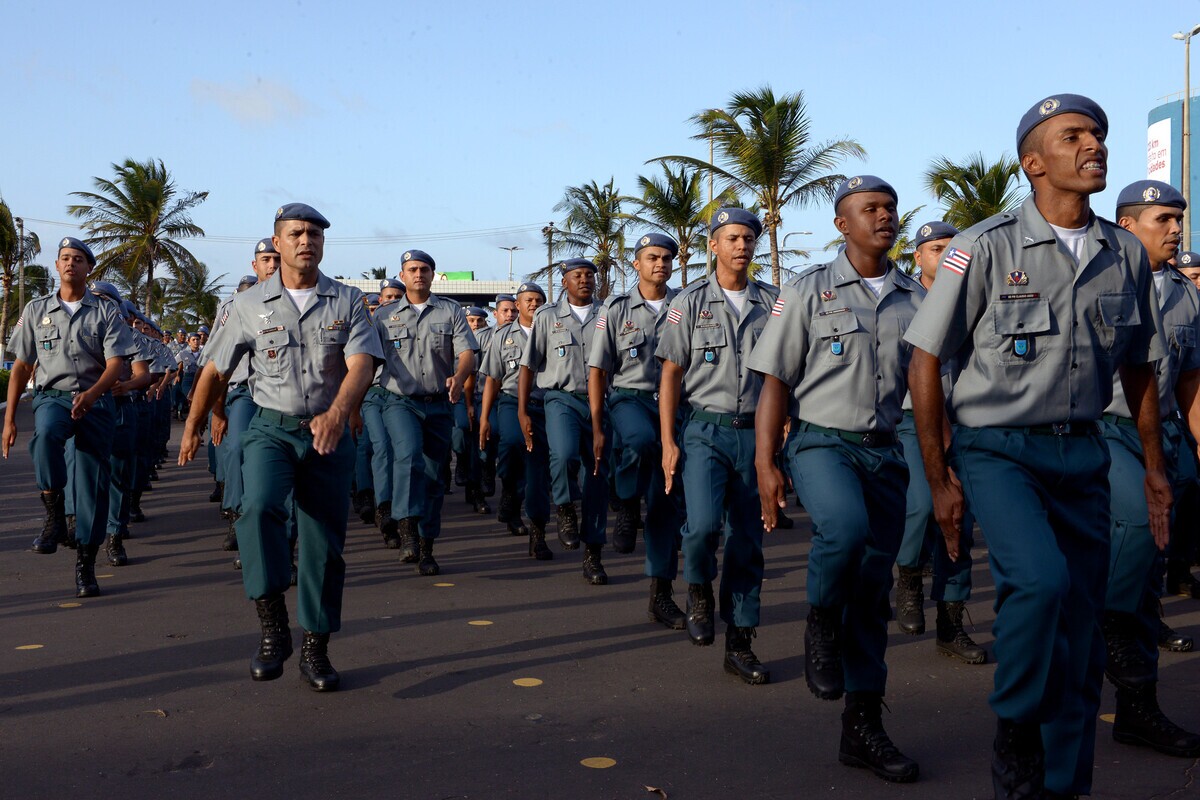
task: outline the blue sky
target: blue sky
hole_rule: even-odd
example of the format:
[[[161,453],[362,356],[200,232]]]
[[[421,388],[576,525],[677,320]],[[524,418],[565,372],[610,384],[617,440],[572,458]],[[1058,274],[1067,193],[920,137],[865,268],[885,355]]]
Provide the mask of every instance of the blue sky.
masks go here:
[[[1183,87],[1183,45],[1169,36],[1200,21],[1196,2],[1131,3],[983,2],[928,3],[692,2],[591,3],[217,2],[198,4],[146,2],[8,4],[0,63],[7,95],[0,194],[48,247],[67,233],[69,196],[125,158],[162,158],[182,189],[211,192],[194,217],[210,236],[188,246],[216,275],[248,272],[253,240],[269,234],[274,208],[293,199],[312,203],[331,220],[324,271],[349,276],[386,263],[394,272],[405,247],[430,251],[441,269],[473,269],[480,278],[506,278],[508,255],[498,247],[515,244],[518,276],[546,263],[542,228],[566,186],[615,177],[619,189],[634,194],[637,175],[658,169],[644,161],[668,153],[707,154],[686,120],[701,109],[723,105],[732,92],[769,83],[777,93],[804,90],[816,140],[853,136],[868,150],[866,163],[848,162],[841,171],[877,173],[897,186],[902,210],[933,202],[921,189],[921,174],[934,157],[1013,152],[1016,121],[1029,106],[1048,94],[1071,91],[1092,96],[1104,106],[1111,120],[1109,189],[1093,202],[1107,216],[1122,185],[1145,176],[1146,112]],[[819,245],[833,238],[832,210],[827,207],[785,210],[783,231],[814,231],[790,241],[791,246]],[[928,204],[921,220],[941,215]],[[353,243],[385,236],[395,242]]]

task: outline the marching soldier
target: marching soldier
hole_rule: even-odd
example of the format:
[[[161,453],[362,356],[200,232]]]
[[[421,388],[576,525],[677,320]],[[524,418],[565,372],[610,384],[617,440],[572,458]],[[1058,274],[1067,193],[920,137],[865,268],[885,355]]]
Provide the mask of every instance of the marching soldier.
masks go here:
[[[594,458],[602,459],[606,447],[605,426],[612,430],[612,462],[613,486],[620,505],[612,536],[613,548],[619,553],[633,553],[642,497],[647,501],[645,575],[651,579],[649,618],[675,630],[683,630],[685,616],[673,599],[672,583],[678,573],[677,545],[683,526],[679,495],[667,496],[663,490],[658,393],[661,365],[654,355],[670,303],[676,293],[667,286],[679,247],[671,237],[652,232],[640,238],[635,248],[633,264],[639,280],[631,292],[612,296],[605,303],[595,322],[596,333],[589,361],[588,391],[591,411]]]
[[[299,540],[298,617],[305,632],[299,670],[314,691],[336,691],[341,679],[328,658],[328,635],[340,629],[345,566],[343,555],[354,453],[349,427],[381,355],[379,342],[368,322],[360,291],[329,279],[319,271],[328,221],[312,207],[294,202],[276,211],[273,243],[282,261],[278,272],[246,292],[238,294],[207,354],[211,360],[202,374],[181,442],[179,464],[184,465],[195,456],[206,416],[243,355],[250,355],[250,392],[258,411],[241,443],[244,481],[241,516],[237,530],[247,596],[255,602],[261,626],[260,646],[250,665],[254,681],[279,678],[293,649],[284,594],[290,582],[287,497],[294,491]]]
[[[518,388],[518,416],[528,450],[536,447],[529,401],[535,387],[545,391],[544,406],[553,503],[557,505],[558,537],[565,550],[577,549],[584,542],[583,578],[593,585],[607,585],[607,574],[602,563],[607,513],[607,467],[603,460],[595,460],[587,392],[587,362],[595,335],[596,305],[594,301],[596,265],[584,258],[571,258],[559,264],[564,291],[558,302],[541,307],[533,319],[533,326],[522,357]]]
[[[401,545],[397,521],[391,517],[393,490],[393,456],[391,444],[383,418],[383,413],[389,394],[380,384],[386,366],[381,364],[363,401],[361,412],[366,435],[370,442],[371,449],[372,495],[375,525],[379,529],[387,549],[398,549]],[[405,296],[405,288],[399,279],[381,279],[378,303],[374,311],[370,311],[373,325],[376,312]]]
[[[74,481],[77,553],[75,572],[77,597],[91,597],[99,595],[94,562],[105,533],[109,507],[110,460],[115,414],[111,388],[119,380],[126,358],[138,352],[128,328],[114,305],[99,299],[86,288],[87,274],[97,263],[90,249],[80,240],[68,236],[60,242],[55,265],[60,283],[57,293],[30,301],[23,311],[9,346],[15,357],[9,383],[3,435],[3,454],[6,459],[18,436],[16,414],[22,391],[32,375],[34,379],[34,430],[29,446],[46,515],[42,532],[31,546],[36,553],[53,553],[67,538],[64,495],[67,485],[66,451],[69,439],[75,446]]]
[[[1143,449],[1149,528],[1161,545],[1168,535],[1172,489],[1165,475],[1153,363],[1164,355],[1146,251],[1131,234],[1091,213],[1089,196],[1106,188],[1108,118],[1094,101],[1066,93],[1040,100],[1019,121],[1016,140],[1020,163],[1034,191],[1017,212],[996,215],[954,237],[942,261],[939,276],[904,337],[915,346],[910,379],[917,430],[936,515],[952,559],[959,556],[964,497],[985,533],[997,594],[994,650],[997,664],[990,703],[998,718],[991,775],[999,798],[1046,797],[1071,796],[1090,792],[1097,713],[1103,677],[1104,643],[1100,625],[1109,557],[1109,453],[1096,425],[1112,396],[1114,370],[1118,370]],[[949,403],[950,421],[957,423],[948,455],[942,438],[948,409],[941,385],[941,364],[953,359],[957,373]]]
[[[1100,425],[1110,453],[1109,483],[1111,492],[1110,557],[1103,626],[1108,656],[1105,671],[1116,688],[1117,704],[1112,736],[1117,742],[1146,746],[1168,755],[1191,758],[1200,757],[1200,736],[1177,727],[1163,713],[1157,701],[1159,610],[1164,561],[1150,530],[1144,487],[1145,475],[1137,426],[1121,393],[1118,376],[1114,381],[1113,396]],[[1200,295],[1189,281],[1165,264],[1176,255],[1186,202],[1180,192],[1164,182],[1145,180],[1128,185],[1117,197],[1117,224],[1135,235],[1147,252],[1165,334],[1166,356],[1157,363],[1156,374],[1166,468],[1177,500],[1196,482],[1196,457],[1186,438],[1182,406],[1195,431],[1200,428]]]
[[[452,421],[452,404],[458,401],[474,363],[475,340],[468,327],[463,309],[455,302],[430,293],[435,260],[419,249],[404,252],[401,276],[406,295],[375,314],[374,325],[386,359],[381,385],[389,394],[382,415],[392,448],[393,476],[392,518],[397,520],[402,544],[401,560],[405,563],[417,562],[419,575],[436,576],[441,570],[433,554],[434,542],[440,534],[444,484],[438,474],[449,457]]]
[[[709,245],[716,258],[716,269],[707,279],[690,284],[672,300],[655,354],[662,362],[659,414],[665,494],[670,495],[681,465],[687,525],[683,533],[684,568],[688,584],[687,633],[695,646],[714,644],[716,605],[712,585],[718,574],[716,551],[721,535],[725,532],[719,613],[726,626],[724,670],[750,684],[769,683],[770,673],[751,649],[760,615],[760,597],[764,562],[754,454],[754,425],[762,379],[746,365],[778,295],[774,287],[748,279],[748,271],[762,224],[756,216],[740,208],[723,208],[712,218]],[[685,402],[690,411],[683,433],[682,457],[676,435],[676,418]]]
[[[518,315],[515,319],[496,328],[482,361],[480,372],[486,379],[480,410],[480,448],[492,437],[493,425],[498,429],[497,472],[501,482],[501,494],[497,521],[506,524],[512,535],[528,535],[528,555],[538,560],[552,560],[553,554],[545,542],[545,530],[549,517],[549,449],[547,444],[544,405],[545,390],[531,386],[526,403],[532,447],[527,449],[525,435],[518,416],[518,383],[521,361],[528,338],[532,333],[535,313],[546,302],[546,295],[538,283],[526,282],[518,287],[514,305]],[[530,519],[527,531],[521,521],[522,502]]]
[[[492,433],[485,448],[481,448],[481,486],[485,497],[493,497],[496,491],[496,481],[499,425],[495,415],[497,406],[492,406],[492,417],[489,421]],[[493,315],[496,323],[485,336],[490,347],[491,336],[501,327],[512,323],[517,317],[516,297],[511,294],[498,294],[495,298]],[[476,380],[476,407],[481,413],[483,393],[486,386],[486,379],[480,372]],[[482,342],[479,357],[481,365],[488,349]]]
[[[767,530],[774,529],[777,509],[784,506],[784,481],[775,461],[788,413],[794,414],[785,451],[798,498],[812,518],[813,537],[807,576],[809,612],[805,636],[805,677],[811,691],[820,699],[835,700],[845,694],[839,761],[868,769],[887,781],[908,782],[918,779],[918,764],[898,751],[882,726],[881,713],[887,674],[885,661],[892,569],[903,536],[907,467],[894,430],[901,417],[911,347],[900,338],[914,314],[924,290],[888,258],[900,228],[895,188],[876,176],[864,175],[843,180],[834,197],[835,225],[847,244],[833,262],[807,271],[783,288],[747,367],[764,376],[756,418],[756,460],[763,521]]]
[[[482,484],[482,464],[481,453],[476,446],[479,428],[477,416],[483,388],[477,377],[478,367],[494,329],[487,325],[488,310],[477,306],[471,306],[466,309],[466,319],[479,347],[473,371],[466,381],[462,398],[455,408],[455,433],[452,444],[456,460],[456,474],[458,465],[462,465],[462,474],[467,502],[472,505],[476,513],[490,514],[491,510],[484,495]]]

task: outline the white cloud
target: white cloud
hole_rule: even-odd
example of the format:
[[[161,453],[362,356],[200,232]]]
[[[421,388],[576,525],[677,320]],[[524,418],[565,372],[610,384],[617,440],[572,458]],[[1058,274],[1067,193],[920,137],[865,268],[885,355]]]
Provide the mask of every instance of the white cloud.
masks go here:
[[[256,78],[247,85],[237,86],[196,79],[192,81],[190,90],[194,99],[203,104],[211,103],[219,107],[241,124],[248,127],[273,125],[313,115],[316,111],[312,104],[285,85],[268,79]]]

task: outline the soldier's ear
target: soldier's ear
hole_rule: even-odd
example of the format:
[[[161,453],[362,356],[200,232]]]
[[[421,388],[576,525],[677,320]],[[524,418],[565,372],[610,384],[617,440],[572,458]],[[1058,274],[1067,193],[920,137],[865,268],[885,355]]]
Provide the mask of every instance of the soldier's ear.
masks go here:
[[[846,218],[841,216],[835,216],[834,223],[835,228],[845,237],[848,233],[849,226]]]

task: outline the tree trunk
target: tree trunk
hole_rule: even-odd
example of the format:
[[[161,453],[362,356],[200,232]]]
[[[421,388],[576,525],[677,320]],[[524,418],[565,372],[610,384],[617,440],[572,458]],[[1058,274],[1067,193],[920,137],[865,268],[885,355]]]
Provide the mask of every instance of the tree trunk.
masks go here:
[[[774,214],[769,213],[767,225],[769,234],[772,276],[773,284],[777,287],[781,286],[781,271],[779,257],[777,222]]]
[[[11,289],[13,279],[11,273],[7,272],[3,276],[2,280],[3,292],[3,309],[0,313],[0,361],[5,360],[9,333],[8,326],[8,312]],[[18,314],[22,313],[24,309],[18,309]]]
[[[687,243],[688,239],[684,231],[677,230],[677,234],[679,238],[678,262],[680,266],[681,282],[682,287],[686,287],[688,283],[688,279],[687,272],[690,255],[690,250]]]

